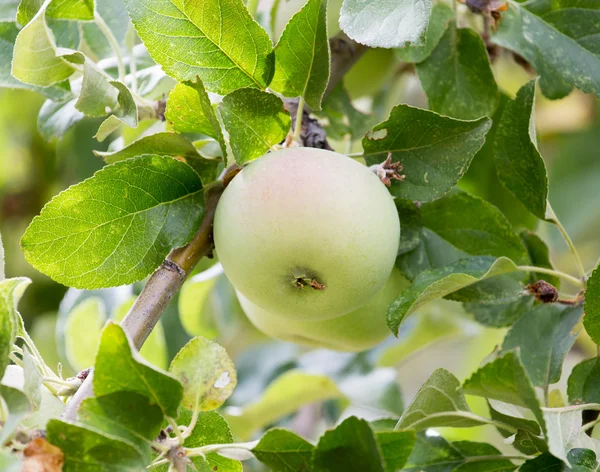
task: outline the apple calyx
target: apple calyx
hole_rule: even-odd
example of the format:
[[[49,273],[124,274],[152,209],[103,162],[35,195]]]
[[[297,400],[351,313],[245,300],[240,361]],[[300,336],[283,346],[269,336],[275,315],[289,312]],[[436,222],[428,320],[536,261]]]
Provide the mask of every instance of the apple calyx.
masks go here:
[[[385,161],[380,164],[373,165],[369,168],[376,174],[383,184],[387,186],[387,187],[391,186],[391,180],[403,181],[406,176],[399,173],[403,170],[403,166],[401,162],[392,162],[392,153],[388,151],[388,155]]]
[[[311,287],[312,289],[321,291],[325,289],[326,285],[319,282],[314,278],[306,277],[296,277],[292,282],[294,286],[298,288]]]

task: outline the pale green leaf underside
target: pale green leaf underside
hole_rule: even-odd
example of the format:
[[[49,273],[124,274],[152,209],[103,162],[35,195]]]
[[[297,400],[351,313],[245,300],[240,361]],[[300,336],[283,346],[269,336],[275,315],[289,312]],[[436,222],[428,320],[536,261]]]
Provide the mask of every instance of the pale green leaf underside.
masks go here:
[[[0,377],[1,379],[7,366],[10,362],[9,357],[13,345],[16,340],[20,323],[20,316],[17,310],[17,305],[26,287],[30,284],[30,280],[26,278],[13,278],[0,281]]]
[[[340,25],[342,29],[349,37],[362,44],[372,47],[394,48],[401,47],[406,43],[419,43],[427,27],[431,11],[431,0],[399,0],[395,1],[381,0],[344,0],[341,11],[340,20]]]
[[[394,334],[397,334],[401,323],[406,317],[430,301],[444,297],[463,288],[492,277],[516,271],[516,265],[509,259],[502,257],[497,259],[486,256],[479,256],[459,260],[442,268],[426,270],[420,273],[409,287],[402,292],[390,306],[387,317],[388,325]]]
[[[91,178],[68,189],[52,199],[32,222],[22,239],[22,246],[26,259],[36,268],[59,282],[69,286],[88,289],[122,285],[142,279],[158,267],[172,248],[184,245],[191,239],[203,216],[203,193],[199,176],[187,165],[169,157],[147,155],[105,167]]]
[[[272,43],[266,32],[253,20],[241,0],[152,0],[125,0],[129,13],[138,33],[154,59],[171,76],[181,81],[201,79],[207,89],[220,94],[226,94],[240,87],[266,88],[272,77],[274,64]]]
[[[600,268],[598,265],[592,273],[587,283],[586,292],[584,311],[585,311],[584,325],[587,332],[596,344],[600,345]]]
[[[236,91],[224,97],[221,107],[221,112],[225,128],[229,132],[232,151],[236,161],[240,166],[263,155],[275,145],[282,142],[289,132],[291,125],[291,117],[284,108],[281,99],[275,95],[254,89],[245,88]]]
[[[11,73],[14,77],[24,83],[44,87],[58,83],[69,77],[75,70],[71,64],[56,55],[56,47],[53,34],[45,20],[45,8],[41,8],[35,16],[19,33],[16,39]]]
[[[275,73],[270,88],[288,97],[302,97],[313,110],[321,110],[321,101],[329,80],[330,63],[329,42],[327,37],[326,4],[325,0],[310,0],[301,10],[295,14],[287,25],[275,48]]]
[[[403,199],[417,201],[430,201],[448,192],[466,171],[474,155],[484,143],[485,137],[491,126],[491,120],[484,118],[474,121],[460,121],[430,111],[403,105],[399,105],[393,108],[388,120],[375,126],[372,132],[367,134],[363,140],[364,154],[368,165],[382,163],[391,152],[393,161],[402,162],[405,179],[400,182],[394,180],[389,188],[392,194]]]

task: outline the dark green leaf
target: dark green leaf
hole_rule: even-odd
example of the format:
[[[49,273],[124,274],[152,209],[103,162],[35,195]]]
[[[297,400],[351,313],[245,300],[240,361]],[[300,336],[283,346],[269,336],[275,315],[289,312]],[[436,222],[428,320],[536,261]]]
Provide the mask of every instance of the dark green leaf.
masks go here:
[[[288,113],[284,108],[282,100],[273,94],[254,89],[244,88],[233,92],[225,97],[220,107],[225,129],[229,132],[232,151],[238,165],[242,165],[263,155],[275,145],[283,141],[289,132],[291,124],[291,119]]]
[[[167,0],[125,0],[128,11],[138,33],[154,59],[170,75],[180,81],[201,79],[208,90],[224,95],[242,87],[266,88],[272,77],[274,66],[273,48],[267,33],[254,21],[241,0]]]
[[[600,358],[595,357],[581,362],[574,367],[568,380],[568,396],[570,404],[593,403],[600,403]]]
[[[423,433],[418,433],[415,448],[402,472],[450,472],[454,471],[469,472],[507,472],[517,469],[509,460],[503,458],[499,450],[488,444],[466,441],[449,442],[440,436]],[[497,460],[492,456],[498,456]]]
[[[388,325],[393,333],[397,335],[400,325],[405,317],[430,301],[441,298],[489,278],[508,273],[516,270],[514,263],[508,259],[480,256],[462,259],[442,268],[423,271],[416,277],[411,286],[404,290],[392,304],[388,310],[387,319]]]
[[[582,312],[581,306],[571,306],[567,307],[554,304],[542,304],[535,307],[529,312],[525,313],[514,325],[506,336],[502,348],[501,353],[516,350],[520,351],[520,359],[533,385],[547,389],[548,385],[559,381],[563,362],[567,354],[574,343],[578,332],[573,333],[574,328],[581,318]]]
[[[223,404],[232,393],[237,383],[237,378],[235,368],[225,349],[218,344],[201,337],[196,337],[187,343],[174,358],[169,368],[169,372],[183,384],[183,394],[182,405],[186,408],[193,411],[199,410],[203,411],[217,408]]]
[[[349,37],[360,43],[371,47],[392,48],[402,47],[406,43],[421,43],[428,24],[431,11],[431,0],[402,0],[391,2],[380,0],[374,0],[367,2],[360,0],[344,0],[340,15],[340,26]]]
[[[596,344],[600,345],[600,267],[596,267],[587,281],[586,288],[584,311],[585,311],[584,324],[586,330],[589,335]]]
[[[420,209],[412,202],[405,200],[395,199],[396,206],[401,223],[401,234],[400,243],[398,251],[398,255],[400,255],[413,250],[418,246],[421,238],[422,220]]]
[[[329,92],[322,104],[322,110],[316,114],[327,119],[323,125],[327,132],[327,136],[333,139],[342,140],[349,134],[352,140],[361,139],[369,129],[373,120],[372,116],[363,113],[354,108],[352,101],[342,83],[340,83]]]
[[[465,303],[465,309],[469,312],[473,314],[476,321],[484,325],[497,328],[501,328],[511,326],[522,316],[532,310],[535,300],[533,296],[523,295],[517,295],[516,299],[512,301],[499,303],[471,302]]]
[[[158,405],[154,404],[149,398],[134,392],[119,391],[114,393],[94,398],[88,398],[84,400],[78,410],[78,421],[84,425],[115,438],[121,438],[135,446],[142,456],[149,460],[151,449],[151,444],[160,431],[164,418],[163,413]]]
[[[30,279],[24,278],[12,278],[0,280],[0,380],[2,377],[6,368],[10,362],[9,357],[16,339],[20,322],[20,315],[17,310],[17,305],[27,286],[31,283]]]
[[[144,470],[147,465],[133,445],[109,436],[104,435],[104,433],[81,426],[54,419],[49,421],[46,431],[48,441],[61,449],[65,457],[64,471],[80,471],[85,472],[95,470],[118,472],[128,472]]]
[[[437,200],[422,205],[421,210],[423,225],[431,230],[460,250],[472,255],[486,255],[498,257],[505,256],[518,263],[527,263],[528,259],[525,248],[519,237],[515,234],[510,223],[502,213],[492,205],[479,198],[463,192],[452,192]]]
[[[384,462],[386,472],[394,472],[403,468],[411,453],[415,444],[416,437],[414,431],[407,431],[403,432],[397,431],[381,431],[376,433],[376,438],[379,445]]]
[[[407,177],[402,181],[393,181],[389,191],[395,196],[408,200],[421,201],[430,201],[448,192],[466,171],[472,158],[484,143],[485,137],[492,123],[487,117],[476,121],[463,121],[441,116],[433,112],[404,105],[399,105],[393,108],[388,120],[375,126],[370,134],[363,139],[364,153],[368,166],[383,162],[391,152],[393,162],[401,162],[403,166],[403,173]]]
[[[439,427],[443,426],[459,428],[477,426],[488,423],[486,420],[472,413],[466,401],[458,379],[445,369],[437,369],[421,387],[413,400],[401,417],[396,429],[421,431],[433,427]]]
[[[275,472],[308,472],[312,471],[311,458],[313,452],[314,446],[299,436],[290,431],[282,429],[273,429],[266,432],[259,442],[252,450],[256,458]]]
[[[520,89],[516,99],[509,102],[506,106],[502,114],[495,138],[494,147],[494,158],[498,176],[503,184],[521,201],[529,211],[541,219],[545,219],[547,206],[548,186],[545,164],[537,148],[533,115],[535,88],[535,81],[531,81]]]
[[[437,4],[433,6],[432,11],[423,45],[407,45],[395,51],[399,58],[406,62],[414,63],[418,63],[428,58],[443,36],[449,22],[455,15],[451,7],[445,4]]]
[[[521,472],[595,472],[597,468],[596,454],[591,450],[578,448],[579,449],[573,449],[568,453],[567,457],[572,467],[568,467],[564,462],[548,453],[543,454],[527,461],[523,464],[519,470]]]
[[[181,133],[193,133],[202,134],[214,138],[219,144],[224,157],[226,154],[226,148],[220,124],[216,116],[215,111],[212,105],[202,82],[198,79],[195,83],[177,84],[170,94],[165,114],[165,117],[170,127],[174,130]]]
[[[445,115],[463,119],[474,119],[484,116],[492,116],[498,104],[499,98],[498,89],[492,72],[486,47],[480,35],[471,29],[465,28],[457,29],[454,24],[450,24],[439,43],[429,57],[417,66],[418,76],[429,99],[429,104],[431,109]]]
[[[494,42],[518,53],[534,66],[541,78],[540,85],[545,95],[551,98],[560,98],[568,94],[573,86],[600,97],[600,62],[597,18],[600,12],[600,5],[594,1],[563,0],[559,2],[532,2],[531,6],[525,7],[511,3],[508,11],[503,14],[498,31],[493,38]]]
[[[553,267],[550,260],[548,247],[544,241],[539,236],[532,232],[524,230],[520,234],[521,239],[527,249],[531,263],[530,265],[552,269]],[[531,273],[530,278],[531,282],[535,282],[539,280],[544,280],[552,285],[556,288],[560,288],[560,279],[556,276],[539,273]]]
[[[158,267],[172,248],[184,245],[191,239],[203,216],[203,191],[200,179],[190,167],[172,158],[146,155],[137,159],[118,162],[99,171],[91,178],[72,187],[52,199],[32,222],[21,240],[26,259],[35,267],[58,281],[67,285],[86,289],[123,285],[142,279]]]
[[[521,361],[516,352],[508,352],[483,366],[464,382],[463,389],[465,393],[516,405],[528,408],[532,411],[545,433],[546,428],[540,405],[533,386]]]
[[[120,326],[110,322],[103,330],[95,365],[93,386],[95,395],[99,397],[120,392],[132,392],[146,397],[161,408],[165,415],[176,418],[178,409],[183,393],[183,389],[180,383],[166,372],[161,371],[147,365],[132,348],[129,340]]]
[[[498,430],[505,438],[509,438],[507,442],[511,440],[511,445],[525,454],[530,455],[546,452],[548,448],[546,444],[539,425],[536,421],[530,419],[524,418],[517,407],[511,406],[513,410],[511,415],[502,413],[492,405],[493,399],[488,405],[490,413],[490,417],[499,424],[509,425],[518,429],[516,433],[512,430],[504,429],[497,425]],[[508,405],[504,404],[498,405],[494,402],[497,408],[501,405],[505,410]]]
[[[374,434],[367,421],[350,416],[334,429],[326,432],[322,435],[314,451],[313,462],[315,472],[385,472],[382,454]]]

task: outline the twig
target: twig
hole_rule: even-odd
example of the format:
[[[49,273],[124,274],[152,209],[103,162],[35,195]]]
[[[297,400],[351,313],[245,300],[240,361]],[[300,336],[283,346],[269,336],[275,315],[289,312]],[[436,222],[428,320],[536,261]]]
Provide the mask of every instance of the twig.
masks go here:
[[[162,264],[152,275],[134,304],[121,323],[124,330],[138,350],[140,349],[156,324],[175,293],[180,289],[187,277],[201,258],[210,253],[213,247],[212,230],[215,211],[218,201],[226,186],[240,169],[236,166],[228,169],[221,180],[208,188],[205,195],[206,211],[202,222],[193,240],[184,247],[172,251]],[[61,418],[71,421],[75,420],[78,407],[84,399],[93,396],[93,372],[91,372],[66,406]]]
[[[575,247],[573,242],[568,233],[564,227],[559,220],[556,214],[552,208],[549,202],[547,204],[547,210],[549,214],[548,220],[554,223],[557,227],[561,233],[569,249],[572,254],[576,264],[578,270],[582,280],[585,281],[586,279],[586,273],[582,261],[576,248]]]
[[[546,268],[534,266],[517,266],[517,269],[521,271],[543,273],[548,275],[552,275],[567,280],[578,287],[583,288],[585,284],[580,280],[570,275],[563,272]]]

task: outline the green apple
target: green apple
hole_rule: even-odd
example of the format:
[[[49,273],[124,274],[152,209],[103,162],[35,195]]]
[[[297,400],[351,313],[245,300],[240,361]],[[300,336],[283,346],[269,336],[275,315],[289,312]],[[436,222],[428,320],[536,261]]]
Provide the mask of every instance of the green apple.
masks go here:
[[[294,319],[319,320],[341,316],[363,305],[384,286],[392,270],[399,245],[400,223],[393,200],[386,188],[371,170],[350,158],[334,152],[297,146],[270,153],[252,162],[237,175],[223,193],[216,210],[214,225],[214,238],[217,254],[227,276],[235,288],[251,301],[269,312]]]
[[[308,0],[279,0],[275,10],[273,13],[275,15],[273,23],[273,37],[275,42],[280,37],[287,24],[294,14],[301,10],[306,4]],[[328,36],[331,37],[337,34],[341,29],[339,25],[339,19],[341,6],[343,0],[327,0],[327,22]]]
[[[397,60],[393,49],[388,49],[376,48],[367,50],[364,54],[352,68],[348,72],[344,77],[344,84],[350,96],[353,100],[361,97],[375,95],[393,75],[397,64]]]
[[[320,347],[335,350],[355,352],[367,350],[378,344],[391,334],[386,322],[386,313],[390,304],[409,283],[395,268],[388,281],[380,291],[363,306],[350,313],[335,318],[318,321],[293,320],[269,313],[251,302],[238,291],[238,298],[243,309],[250,321],[260,330],[269,336],[278,339],[312,347]]]

